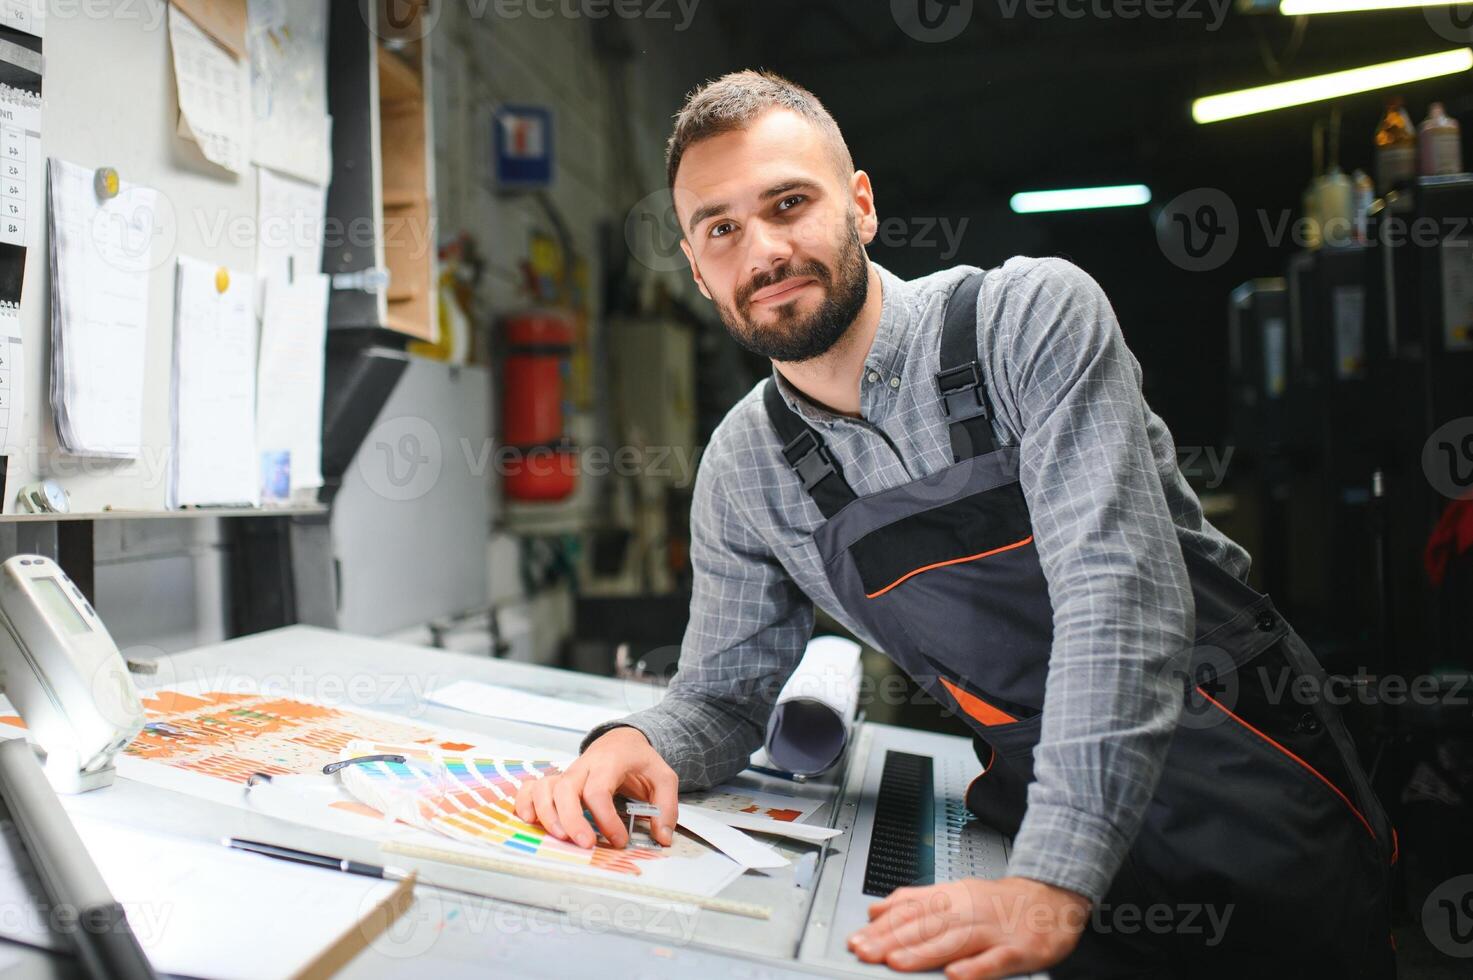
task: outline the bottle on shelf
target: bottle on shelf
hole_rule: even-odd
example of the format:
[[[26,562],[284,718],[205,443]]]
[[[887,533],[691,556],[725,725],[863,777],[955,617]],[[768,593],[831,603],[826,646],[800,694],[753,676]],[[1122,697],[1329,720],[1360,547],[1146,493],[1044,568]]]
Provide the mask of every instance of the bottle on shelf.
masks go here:
[[[1375,198],[1375,190],[1373,180],[1362,170],[1358,168],[1352,172],[1353,196],[1352,209],[1354,217],[1355,238],[1358,243],[1365,244],[1369,239],[1369,213]]]
[[[1417,136],[1400,96],[1389,99],[1385,112],[1374,135],[1376,186],[1378,192],[1383,194],[1412,180],[1415,175]]]
[[[1345,246],[1354,242],[1353,185],[1351,178],[1340,169],[1338,160],[1340,125],[1340,111],[1336,108],[1331,114],[1325,147],[1328,158],[1328,166],[1316,183],[1317,213],[1322,243],[1329,246]]]
[[[1418,127],[1419,171],[1423,176],[1433,176],[1463,173],[1459,124],[1456,120],[1448,116],[1441,102],[1434,102],[1429,106],[1427,118]]]

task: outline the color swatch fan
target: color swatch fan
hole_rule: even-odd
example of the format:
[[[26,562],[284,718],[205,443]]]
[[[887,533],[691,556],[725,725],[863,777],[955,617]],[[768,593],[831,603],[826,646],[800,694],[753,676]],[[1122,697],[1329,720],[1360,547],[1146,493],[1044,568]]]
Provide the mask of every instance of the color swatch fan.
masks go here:
[[[511,855],[565,865],[580,865],[623,874],[640,875],[640,864],[666,856],[663,851],[601,847],[586,849],[547,835],[539,826],[522,821],[515,815],[514,802],[521,783],[560,772],[551,761],[480,758],[423,746],[396,746],[355,740],[342,751],[342,759],[389,754],[404,756],[405,762],[374,761],[354,764],[339,771],[344,785],[360,802],[412,826],[432,831],[462,842],[494,848]]]

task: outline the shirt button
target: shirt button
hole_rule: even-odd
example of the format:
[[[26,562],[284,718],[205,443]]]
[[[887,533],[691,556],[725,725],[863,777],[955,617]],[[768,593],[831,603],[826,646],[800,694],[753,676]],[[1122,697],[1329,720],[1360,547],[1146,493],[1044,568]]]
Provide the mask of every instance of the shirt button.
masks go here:
[[[879,381],[879,374],[874,371],[870,371],[868,375],[868,380],[873,383]]]
[[[1257,620],[1256,625],[1257,629],[1267,632],[1273,630],[1276,624],[1276,619],[1272,613],[1265,611],[1260,614]]]
[[[891,389],[898,389],[901,383],[900,379],[897,377],[892,377],[889,382]]]

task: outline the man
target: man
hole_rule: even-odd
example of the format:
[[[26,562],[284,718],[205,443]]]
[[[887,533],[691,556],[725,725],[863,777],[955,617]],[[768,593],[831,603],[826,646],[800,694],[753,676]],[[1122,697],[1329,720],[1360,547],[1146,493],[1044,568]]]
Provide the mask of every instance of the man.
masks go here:
[[[905,283],[866,259],[878,223],[871,180],[854,166],[836,123],[812,94],[772,74],[740,71],[691,94],[668,144],[668,175],[694,279],[738,343],[772,360],[774,373],[728,413],[702,460],[692,512],[693,601],[679,672],[662,704],[591,732],[566,774],[522,787],[517,813],[584,847],[596,840],[584,810],[613,845],[627,843],[611,799],[616,792],[658,804],[655,839],[670,843],[678,788],[703,788],[738,772],[761,740],[774,696],[810,638],[815,602],[891,658],[974,728],[983,772],[967,794],[973,812],[1015,839],[1007,878],[901,889],[872,908],[870,925],[849,939],[856,957],[905,971],[945,967],[952,977],[995,977],[1042,969],[1065,976],[1389,976],[1394,969],[1383,892],[1395,844],[1338,717],[1319,700],[1291,702],[1285,692],[1324,680],[1312,656],[1267,600],[1244,585],[1248,555],[1209,524],[1178,468],[1170,434],[1141,398],[1139,369],[1097,284],[1067,261],[1018,258],[987,272],[964,266]]]

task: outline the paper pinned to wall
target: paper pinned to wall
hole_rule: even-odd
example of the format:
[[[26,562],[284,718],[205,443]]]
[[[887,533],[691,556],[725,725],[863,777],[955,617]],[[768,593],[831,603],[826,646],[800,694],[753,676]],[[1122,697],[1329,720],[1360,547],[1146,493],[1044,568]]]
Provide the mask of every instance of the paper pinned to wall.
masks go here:
[[[322,486],[321,443],[327,313],[330,281],[326,274],[298,275],[294,280],[274,279],[267,282],[257,384],[257,439],[261,455],[288,451],[290,463],[289,489],[293,495]]]
[[[330,120],[327,101],[326,48],[328,4],[304,3],[299,0],[249,0],[247,42],[250,58],[254,121],[253,158],[256,163],[322,186],[329,182],[331,169]]]
[[[45,36],[46,8],[46,0],[0,0],[0,25],[40,37]]]
[[[22,436],[25,431],[23,423],[25,400],[22,388],[24,378],[21,333],[18,308],[15,304],[0,302],[0,455],[9,455],[23,450]]]
[[[178,260],[176,287],[172,425],[174,434],[168,507],[259,505],[255,404],[256,328],[253,306],[254,286],[252,276],[182,256]]]
[[[207,159],[232,172],[244,173],[250,162],[252,119],[249,60],[234,56],[179,9],[170,7],[169,28],[180,112],[179,133],[196,141]]]
[[[263,302],[267,282],[314,274],[322,271],[326,204],[326,193],[323,187],[281,175],[261,166],[258,171],[256,274],[258,281],[259,302]]]
[[[17,40],[0,40],[0,242],[23,247],[39,244],[44,224],[43,209],[45,163],[41,153],[42,77],[43,64],[39,40],[11,33],[9,37]]]
[[[52,158],[49,170],[52,233],[49,237],[51,273],[51,404],[63,450],[81,455],[136,459],[141,450],[146,334],[149,313],[148,280],[154,239],[164,237],[170,229],[160,228],[156,190],[123,182],[118,196],[99,203],[92,170]]]
[[[246,0],[172,0],[173,5],[189,16],[203,31],[226,48],[236,58],[244,58],[246,54],[247,8]]]

